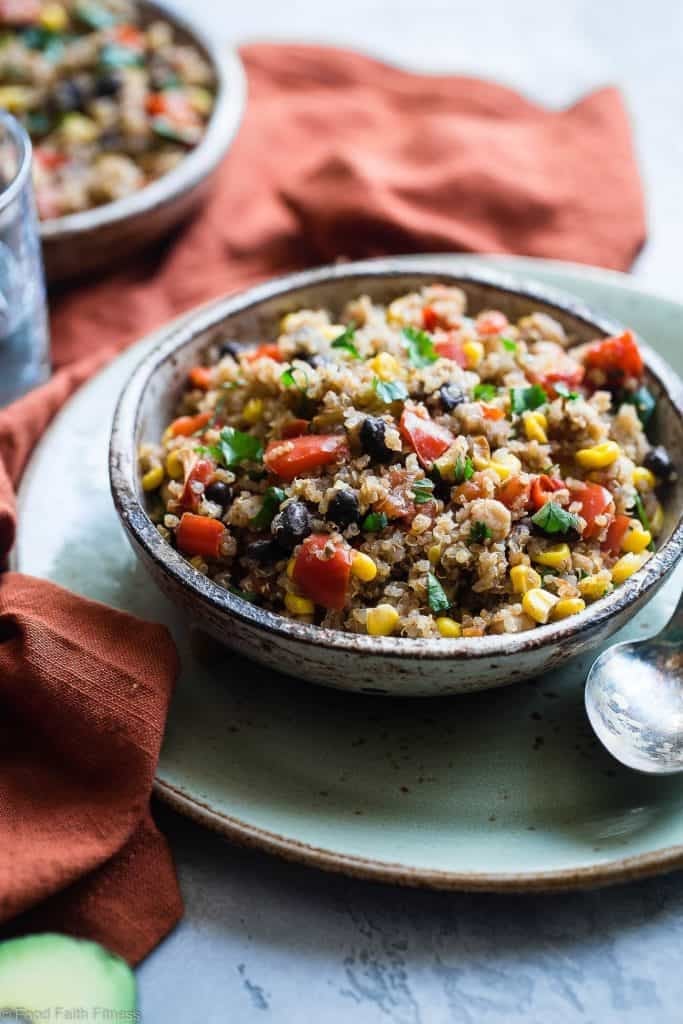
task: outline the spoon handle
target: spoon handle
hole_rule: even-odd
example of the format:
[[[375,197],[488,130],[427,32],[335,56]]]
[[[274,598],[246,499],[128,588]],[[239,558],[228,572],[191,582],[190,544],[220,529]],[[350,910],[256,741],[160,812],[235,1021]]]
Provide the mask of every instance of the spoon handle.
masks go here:
[[[674,644],[683,644],[683,593],[682,593],[672,617],[657,639]]]

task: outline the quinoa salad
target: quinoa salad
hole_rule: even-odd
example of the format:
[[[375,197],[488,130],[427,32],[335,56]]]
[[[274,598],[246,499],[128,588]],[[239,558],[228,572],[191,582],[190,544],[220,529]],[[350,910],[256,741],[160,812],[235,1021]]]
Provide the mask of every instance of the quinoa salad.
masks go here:
[[[182,41],[171,24],[160,19],[144,24],[139,6],[129,0],[0,0],[0,105],[22,121],[34,144],[33,172],[38,211],[41,219],[50,219],[92,208],[128,196],[173,168],[201,140],[214,103],[214,76],[211,66],[197,48]]]
[[[536,310],[513,324],[495,308],[467,316],[465,294],[457,287],[434,284],[379,306],[363,296],[348,303],[337,321],[327,309],[302,309],[284,316],[278,336],[245,346],[229,338],[207,350],[205,364],[193,367],[175,416],[161,439],[151,439],[139,448],[140,479],[159,533],[205,575],[246,600],[297,621],[373,636],[449,638],[520,632],[574,615],[630,578],[650,556],[663,525],[662,493],[676,474],[668,452],[648,440],[647,429],[657,402],[644,383],[644,362],[632,331],[577,346],[552,317]]]

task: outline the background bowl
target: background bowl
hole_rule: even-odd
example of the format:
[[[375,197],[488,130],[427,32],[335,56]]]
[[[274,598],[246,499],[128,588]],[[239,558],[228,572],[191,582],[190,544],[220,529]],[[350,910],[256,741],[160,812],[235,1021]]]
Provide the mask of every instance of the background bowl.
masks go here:
[[[216,100],[202,140],[171,171],[129,196],[92,209],[41,222],[40,230],[47,281],[52,284],[115,265],[134,251],[159,239],[192,214],[207,195],[215,171],[228,150],[239,128],[246,102],[246,78],[237,52],[217,45],[198,28],[163,3],[139,0],[144,24],[161,17],[173,24],[181,40],[194,44],[213,66],[216,80]]]
[[[110,450],[110,485],[120,519],[136,552],[162,590],[185,611],[189,620],[241,653],[282,672],[341,689],[405,696],[454,694],[505,685],[541,673],[601,643],[624,624],[658,589],[683,552],[683,474],[667,496],[664,529],[657,552],[636,575],[578,616],[520,634],[456,640],[378,638],[323,629],[293,621],[247,603],[199,573],[159,535],[145,510],[135,455],[140,440],[157,440],[173,415],[189,369],[213,339],[229,337],[249,343],[275,334],[280,316],[303,306],[323,306],[338,312],[348,299],[363,293],[384,301],[433,281],[457,284],[467,292],[469,312],[500,307],[513,321],[536,308],[558,318],[579,343],[620,330],[621,326],[589,311],[583,304],[537,284],[516,285],[506,275],[454,272],[445,261],[403,257],[327,267],[276,280],[201,308],[170,327],[162,341],[138,366],[122,393],[114,420]],[[643,342],[648,384],[658,400],[656,438],[674,453],[683,452],[683,385],[673,370]]]

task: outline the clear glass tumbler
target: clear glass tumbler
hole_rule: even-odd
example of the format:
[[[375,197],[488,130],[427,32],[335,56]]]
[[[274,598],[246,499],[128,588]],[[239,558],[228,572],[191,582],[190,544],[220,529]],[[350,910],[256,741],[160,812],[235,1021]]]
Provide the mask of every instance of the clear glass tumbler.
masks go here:
[[[49,353],[49,333],[44,275],[31,173],[31,143],[25,131],[12,116],[0,109],[0,406],[4,406],[45,381],[50,374]]]

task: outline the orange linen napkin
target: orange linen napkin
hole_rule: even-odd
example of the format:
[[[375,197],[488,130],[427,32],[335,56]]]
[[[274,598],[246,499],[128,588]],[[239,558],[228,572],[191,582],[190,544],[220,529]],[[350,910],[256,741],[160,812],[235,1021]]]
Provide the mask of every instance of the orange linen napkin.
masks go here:
[[[242,50],[249,78],[249,109],[235,146],[220,171],[216,191],[203,211],[178,238],[100,280],[54,296],[52,325],[55,374],[48,383],[0,414],[0,557],[9,549],[14,531],[13,489],[36,439],[71,392],[117,352],[150,329],[199,302],[273,274],[330,260],[400,252],[438,251],[505,252],[575,260],[626,269],[645,238],[643,203],[626,114],[616,90],[601,89],[565,111],[549,112],[501,86],[460,77],[415,76],[347,51],[296,45],[252,45]],[[51,925],[99,939],[131,960],[138,960],[176,920],[181,908],[168,851],[150,822],[147,805],[175,664],[171,643],[161,630],[21,576],[5,575],[0,585],[0,707],[6,757],[0,789],[0,921],[36,907],[17,927]]]

